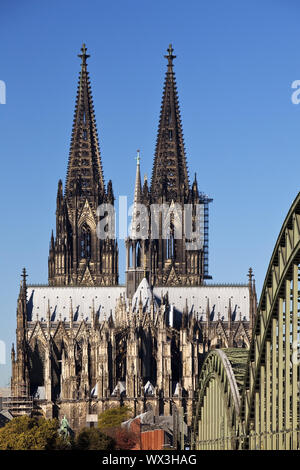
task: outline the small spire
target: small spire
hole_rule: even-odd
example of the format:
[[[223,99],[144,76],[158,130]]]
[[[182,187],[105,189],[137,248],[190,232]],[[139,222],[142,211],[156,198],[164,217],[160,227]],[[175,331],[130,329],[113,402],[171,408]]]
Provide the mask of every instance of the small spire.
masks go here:
[[[228,313],[228,320],[231,324],[232,318],[232,311],[231,302],[231,298],[229,298],[229,302]]]
[[[147,261],[146,252],[144,255],[144,278],[147,278]]]
[[[26,272],[26,268],[24,266],[22,273],[23,283],[23,287],[26,287],[26,278],[28,277]]]
[[[51,315],[50,306],[50,300],[48,299],[47,305],[48,303],[47,314],[47,315],[49,319]]]
[[[139,203],[141,200],[141,191],[142,193],[141,185],[140,166],[140,150],[137,150],[137,156],[135,157],[137,161],[136,176],[135,188],[134,199],[134,203]]]
[[[79,54],[78,57],[82,59],[82,66],[85,65],[86,65],[86,59],[90,57],[90,55],[86,54],[87,49],[85,43],[83,43],[81,50],[82,54]]]
[[[21,275],[22,279],[20,283],[20,292],[19,296],[25,300],[26,300],[27,294],[27,285],[26,281],[27,275],[25,267],[24,267]]]
[[[209,302],[209,298],[207,298],[206,314],[206,320],[208,324],[210,321],[210,309]]]
[[[15,362],[15,355],[14,342],[12,345],[11,354],[11,358],[12,362]]]
[[[70,308],[69,313],[70,319],[70,323],[73,323],[73,310],[72,297],[70,297]]]
[[[185,302],[185,312],[187,316],[188,313],[188,300],[186,297]]]
[[[138,214],[138,210],[137,205],[141,203],[142,195],[141,181],[140,170],[140,150],[137,150],[137,156],[135,157],[137,161],[136,173],[136,177],[134,193],[133,211],[132,215],[131,228],[131,237],[133,238],[137,238],[138,236]]]
[[[168,59],[168,67],[172,68],[173,64],[173,59],[177,58],[176,57],[173,53],[174,49],[172,48],[172,44],[169,44],[169,46],[167,50],[168,54],[168,55],[163,56]]]
[[[140,151],[138,148],[137,152],[137,156],[135,158],[137,161],[138,166],[140,163]]]

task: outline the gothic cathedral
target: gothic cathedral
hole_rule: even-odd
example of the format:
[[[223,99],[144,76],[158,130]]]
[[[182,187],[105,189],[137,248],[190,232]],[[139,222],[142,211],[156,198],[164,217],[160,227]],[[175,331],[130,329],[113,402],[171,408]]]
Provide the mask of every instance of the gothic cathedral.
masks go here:
[[[79,55],[81,63],[66,181],[58,183],[56,210],[56,233],[51,235],[48,263],[49,271],[49,285],[34,285],[27,283],[27,274],[24,268],[17,306],[16,350],[12,346],[12,398],[32,401],[34,408],[48,418],[66,416],[73,430],[85,426],[88,420],[108,407],[124,403],[131,407],[135,415],[150,409],[157,415],[171,415],[177,407],[183,407],[190,423],[200,367],[206,353],[213,348],[249,347],[257,304],[255,283],[250,267],[246,284],[218,285],[209,283],[208,258],[208,209],[211,198],[199,191],[196,176],[190,185],[173,63],[175,58],[171,44],[166,52],[167,65],[151,182],[141,181],[139,153],[137,161],[131,229],[126,242],[126,285],[119,285],[117,236],[99,236],[98,227],[107,214],[98,207],[114,207],[115,200],[111,180],[105,185],[87,64],[88,54],[84,44]]]

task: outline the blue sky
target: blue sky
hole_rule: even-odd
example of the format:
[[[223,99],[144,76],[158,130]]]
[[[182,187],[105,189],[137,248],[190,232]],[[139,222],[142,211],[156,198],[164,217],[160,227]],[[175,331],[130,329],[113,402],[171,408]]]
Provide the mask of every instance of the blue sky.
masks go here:
[[[80,61],[77,57],[82,43],[86,42],[90,55],[89,66],[105,179],[112,178],[115,195],[132,195],[135,176],[135,152],[140,147],[142,173],[151,174],[166,63],[163,54],[171,41],[176,54],[175,67],[190,176],[197,172],[199,188],[215,200],[210,207],[210,271],[214,282],[245,282],[248,269],[251,265],[255,273],[259,295],[273,248],[286,213],[299,190],[300,107],[291,103],[292,81],[300,79],[299,20],[300,7],[296,0],[189,0],[185,2],[176,0],[116,0],[112,2],[99,0],[21,1],[10,2],[3,0],[1,4],[0,42],[1,46],[0,79],[6,83],[7,95],[5,105],[0,104],[1,214],[0,249],[0,339],[7,344],[7,366],[0,365],[0,387],[8,384],[10,373],[10,347],[15,338],[15,312],[21,269],[26,265],[30,282],[46,283],[48,249],[51,230],[55,224],[55,203],[58,178],[65,178]],[[120,271],[122,282],[125,263],[123,246],[121,241]]]

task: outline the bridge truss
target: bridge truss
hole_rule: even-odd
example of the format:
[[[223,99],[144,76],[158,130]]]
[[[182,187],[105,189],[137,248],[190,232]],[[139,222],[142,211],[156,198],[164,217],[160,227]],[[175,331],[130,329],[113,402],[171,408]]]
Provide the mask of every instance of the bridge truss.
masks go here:
[[[299,392],[300,376],[299,372],[300,308],[299,299],[300,231],[300,192],[292,205],[283,224],[272,255],[265,279],[259,304],[250,350],[239,357],[238,350],[216,350],[208,355],[201,370],[197,402],[193,428],[195,448],[202,449],[231,449],[235,448],[262,449],[300,449],[299,410]],[[239,367],[240,373],[235,373]]]

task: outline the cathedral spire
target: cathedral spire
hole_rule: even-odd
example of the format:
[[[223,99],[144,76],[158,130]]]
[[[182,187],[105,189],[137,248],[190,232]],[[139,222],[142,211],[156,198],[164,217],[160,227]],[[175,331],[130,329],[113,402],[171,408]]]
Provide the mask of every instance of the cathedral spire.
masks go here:
[[[141,204],[142,200],[142,189],[141,185],[140,164],[140,152],[138,149],[136,159],[137,163],[136,170],[136,176],[134,194],[134,198],[132,215],[131,226],[131,237],[134,238],[138,238],[138,231],[139,233],[138,226],[139,225],[138,218],[139,220],[138,214],[140,210],[140,208],[136,205]]]
[[[152,199],[156,200],[165,194],[167,201],[183,199],[189,188],[189,183],[184,144],[176,82],[175,75],[173,68],[173,61],[176,57],[173,53],[172,45],[170,44],[165,57],[168,61],[163,94],[156,147],[155,156],[152,174],[151,191]]]
[[[114,285],[118,283],[118,249],[116,240],[110,239],[103,240],[97,233],[98,207],[105,203],[114,204],[114,195],[111,180],[105,189],[92,96],[87,67],[87,61],[89,57],[85,44],[83,44],[79,55],[81,63],[74,118],[67,175],[64,191],[62,181],[58,182],[56,220],[56,234],[55,241],[51,238],[48,262],[49,278],[49,285]]]
[[[89,196],[94,195],[99,192],[104,192],[104,182],[98,137],[94,112],[93,102],[89,77],[87,70],[87,60],[90,56],[86,53],[87,49],[84,43],[81,49],[82,53],[77,56],[81,58],[81,69],[79,79],[76,101],[71,141],[67,175],[66,187],[65,191],[68,198],[74,190],[75,185],[79,185],[81,194]]]
[[[135,187],[134,196],[134,204],[141,203],[142,190],[141,185],[140,166],[140,150],[137,150],[137,154],[136,158],[137,162],[136,175]]]

